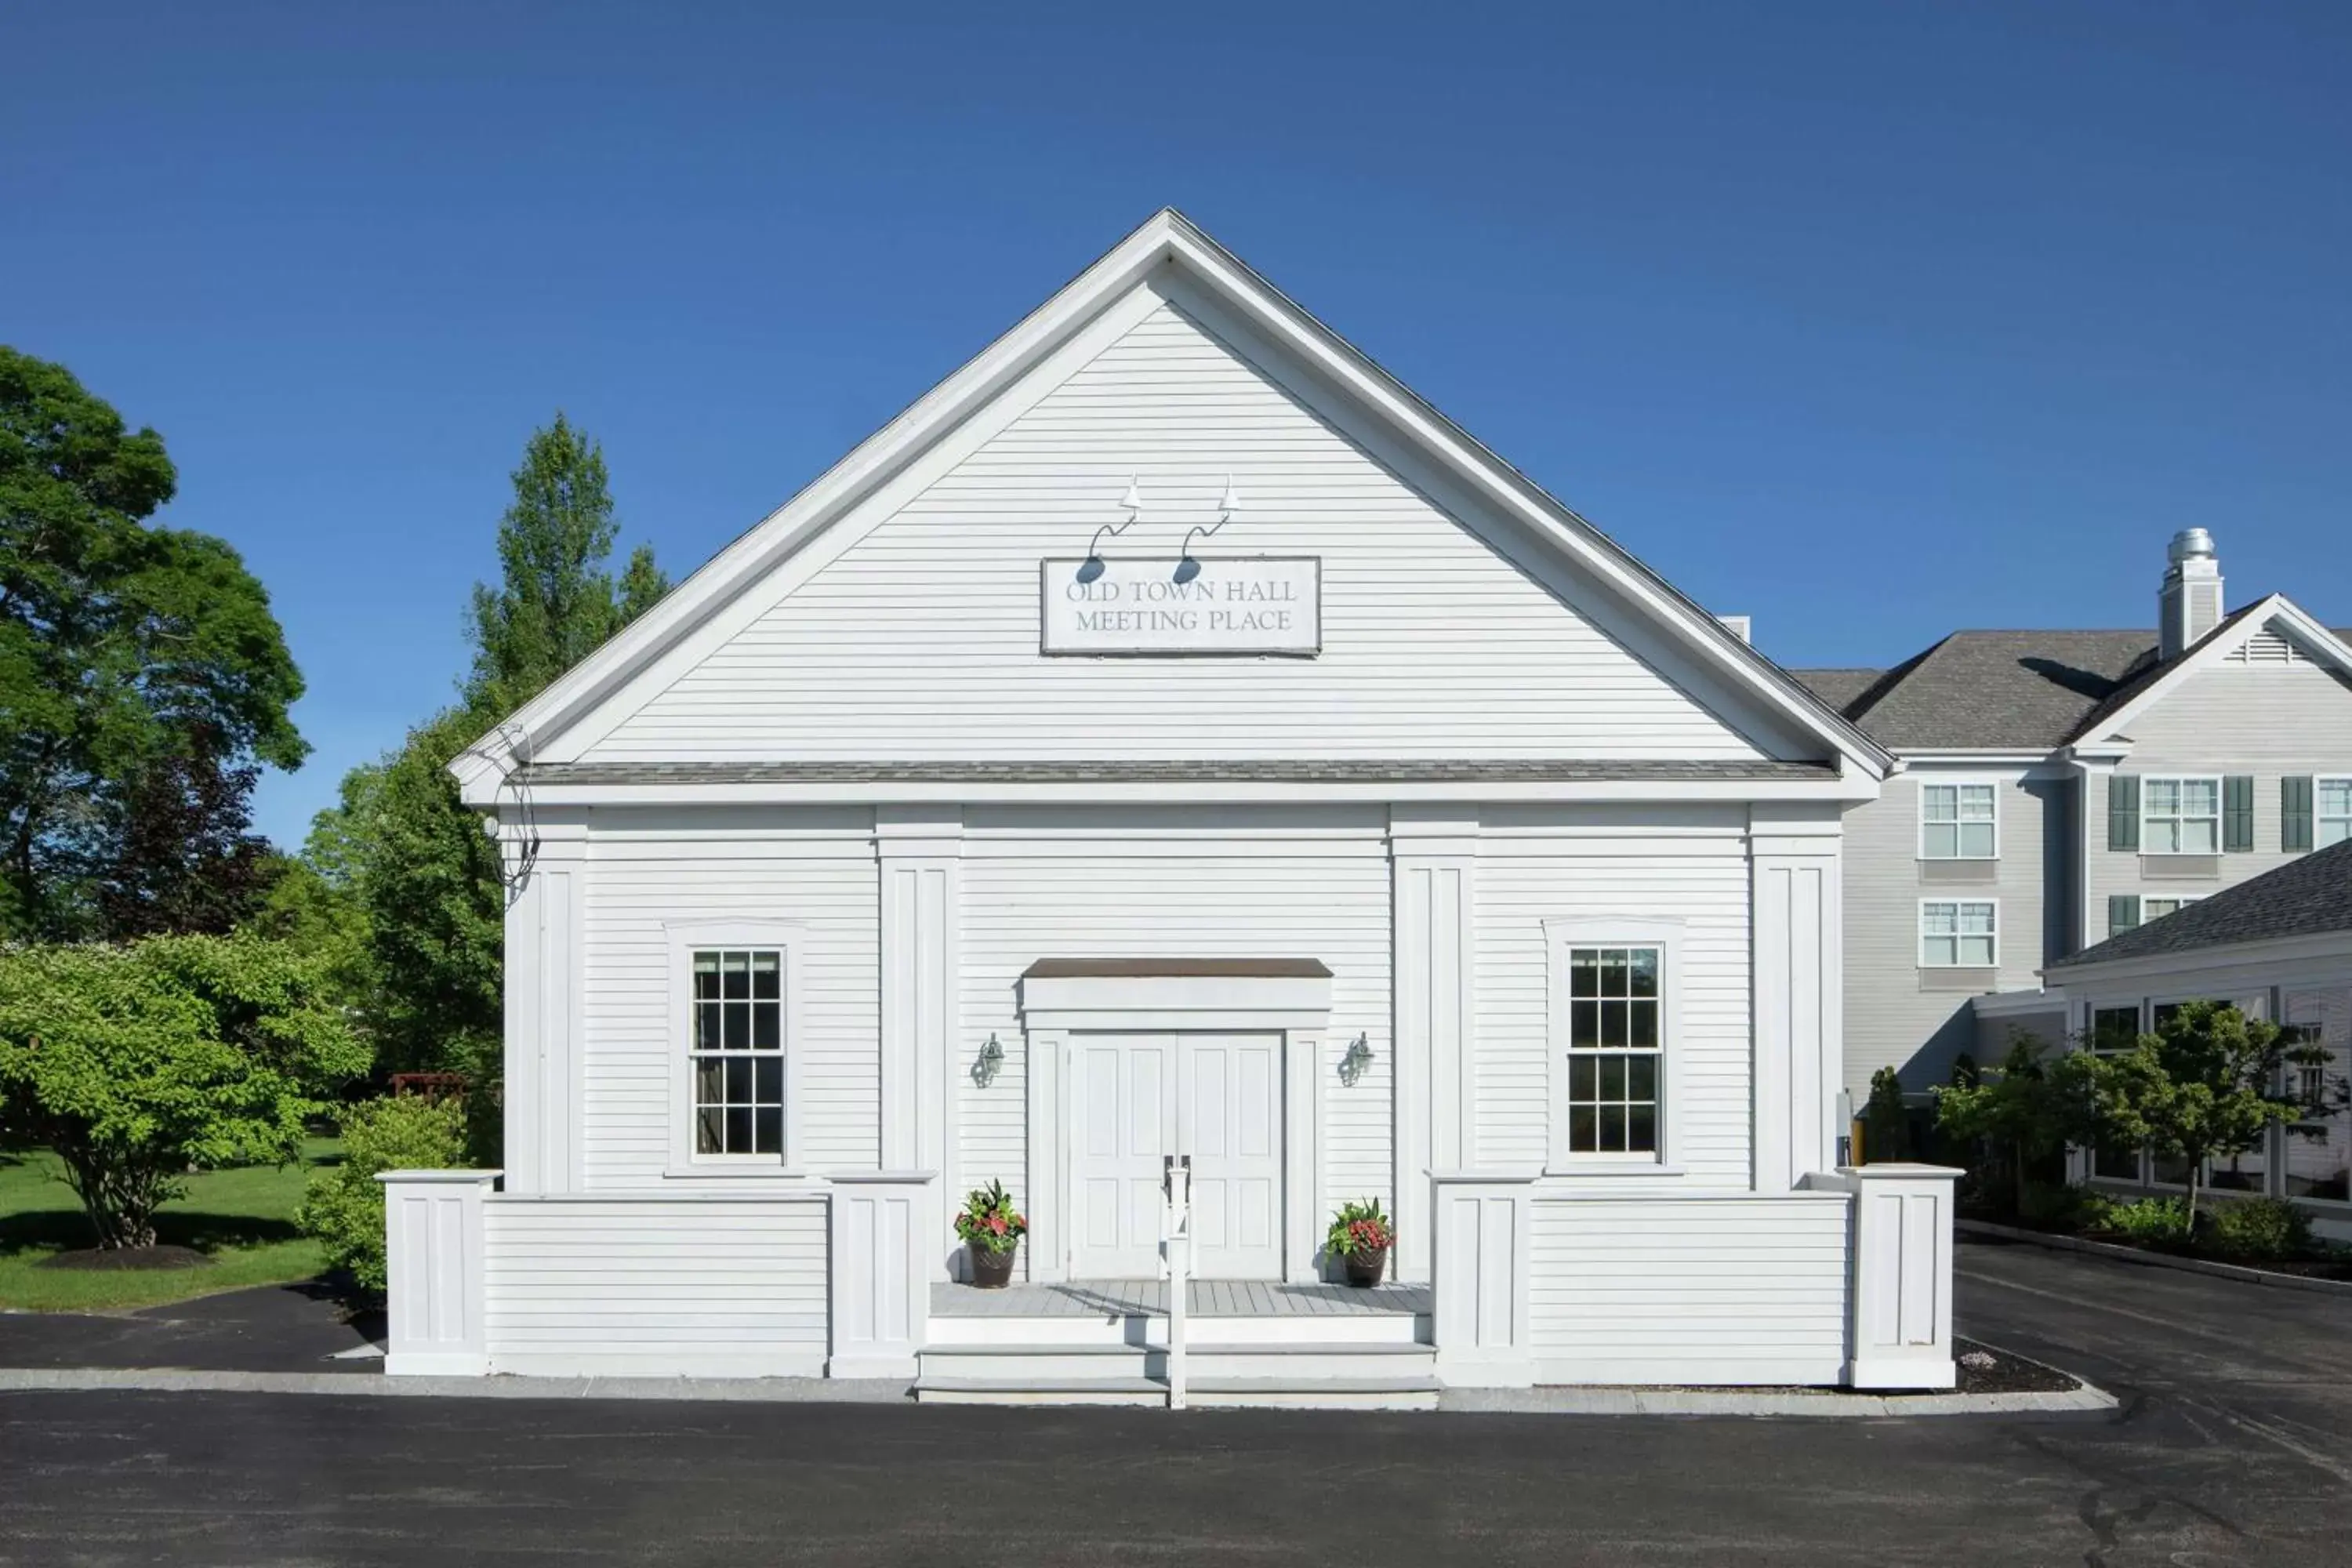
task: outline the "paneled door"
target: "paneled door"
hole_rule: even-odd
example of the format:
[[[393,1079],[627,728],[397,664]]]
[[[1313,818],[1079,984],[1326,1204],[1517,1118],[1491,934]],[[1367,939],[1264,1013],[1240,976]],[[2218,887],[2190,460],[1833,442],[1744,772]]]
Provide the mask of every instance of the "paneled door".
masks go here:
[[[1081,1035],[1073,1037],[1072,1068],[1074,1226],[1072,1272],[1081,1278],[1154,1277],[1159,1271],[1163,1159],[1170,1152],[1192,1156],[1193,1274],[1201,1279],[1278,1280],[1282,1268],[1282,1047],[1279,1035]]]

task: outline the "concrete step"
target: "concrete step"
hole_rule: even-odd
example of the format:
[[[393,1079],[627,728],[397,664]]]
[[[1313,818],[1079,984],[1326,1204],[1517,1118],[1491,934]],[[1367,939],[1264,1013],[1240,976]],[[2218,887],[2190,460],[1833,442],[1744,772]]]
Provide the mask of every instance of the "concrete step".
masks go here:
[[[1013,1405],[1048,1405],[1165,1406],[1169,1396],[1165,1382],[1142,1378],[1067,1379],[1040,1378],[936,1378],[926,1376],[914,1384],[914,1396],[919,1403]]]
[[[1334,1344],[1426,1345],[1433,1331],[1428,1317],[1407,1313],[1370,1313],[1354,1315],[1318,1314],[1218,1318],[1189,1317],[1187,1337],[1189,1345]],[[1165,1345],[1169,1322],[1163,1315],[1102,1315],[972,1316],[935,1315],[929,1321],[929,1342],[934,1345]]]
[[[1187,1402],[1200,1407],[1239,1408],[1433,1410],[1438,1408],[1442,1384],[1432,1375],[1381,1378],[1336,1378],[1311,1382],[1252,1379],[1188,1379]]]
[[[1438,1407],[1441,1385],[1433,1376],[1309,1380],[1251,1379],[1188,1379],[1188,1404],[1207,1408],[1362,1409],[1431,1410]],[[1036,1377],[956,1378],[925,1376],[915,1384],[915,1398],[921,1403],[1009,1405],[1067,1405],[1165,1406],[1170,1394],[1164,1378],[1059,1379]]]
[[[1418,1343],[1280,1343],[1196,1344],[1188,1348],[1188,1378],[1274,1381],[1290,1384],[1429,1373],[1433,1367],[1434,1348]],[[1029,1344],[932,1344],[919,1356],[922,1377],[983,1380],[1165,1377],[1169,1352],[1158,1345],[1049,1342]]]

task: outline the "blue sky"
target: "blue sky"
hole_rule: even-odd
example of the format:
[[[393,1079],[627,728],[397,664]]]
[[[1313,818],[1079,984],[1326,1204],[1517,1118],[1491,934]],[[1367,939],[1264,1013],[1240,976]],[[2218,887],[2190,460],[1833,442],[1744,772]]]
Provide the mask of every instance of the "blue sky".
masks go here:
[[[627,543],[649,539],[675,575],[699,563],[1163,203],[1180,207],[1419,391],[1711,607],[1754,614],[1764,649],[1790,665],[1891,663],[1955,626],[2150,626],[2164,542],[2180,525],[2214,530],[2234,600],[2282,587],[2335,625],[2352,624],[2352,6],[2136,4],[1072,6],[891,6],[892,22],[760,5],[54,6],[12,10],[0,114],[0,341],[60,362],[170,446],[183,481],[166,521],[229,538],[268,585],[310,688],[297,715],[317,754],[260,791],[259,825],[292,843],[341,776],[446,700],[464,660],[461,620],[525,437],[561,407],[605,444]]]

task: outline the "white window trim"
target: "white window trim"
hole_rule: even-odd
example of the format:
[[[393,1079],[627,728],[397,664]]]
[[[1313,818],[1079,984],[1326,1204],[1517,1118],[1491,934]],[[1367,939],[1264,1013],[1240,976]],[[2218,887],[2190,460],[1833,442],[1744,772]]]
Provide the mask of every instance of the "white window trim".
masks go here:
[[[1541,923],[1546,946],[1549,1067],[1548,1175],[1679,1175],[1682,1168],[1675,1163],[1683,1096],[1682,962],[1685,921],[1672,918],[1615,920],[1580,917],[1544,919]],[[1568,1148],[1570,1076],[1567,1064],[1570,1039],[1567,953],[1572,947],[1654,947],[1660,950],[1660,1021],[1658,1147],[1654,1154],[1571,1152]]]
[[[1917,968],[1939,970],[2000,968],[2003,920],[2000,898],[1955,893],[1955,895],[1920,897],[1915,913],[1915,957]],[[1927,934],[1925,929],[1924,911],[1929,904],[1948,904],[1957,905],[1979,904],[1990,906],[1993,913],[1992,958],[1989,964],[1959,963],[1932,963],[1928,962],[1926,948]]]
[[[1997,862],[2001,857],[2001,793],[2004,781],[1992,778],[1918,774],[1915,853],[1918,859],[1940,864],[1952,863],[1980,864]],[[1993,811],[1990,822],[1994,842],[1990,855],[1981,857],[1959,855],[1932,856],[1928,853],[1926,834],[1930,824],[1926,813],[1927,791],[1930,786],[1984,787],[1991,789]]]
[[[668,1022],[665,1044],[669,1058],[670,1142],[667,1175],[674,1177],[793,1177],[803,1174],[801,1063],[804,1049],[802,958],[808,933],[803,925],[766,921],[727,921],[667,923],[669,975]],[[716,947],[780,950],[782,994],[782,1017],[784,1108],[782,1154],[701,1154],[696,1151],[693,1123],[693,953]]]
[[[2225,799],[2226,783],[2221,775],[2162,773],[2143,775],[2139,784],[2139,854],[2158,858],[2179,855],[2201,858],[2223,853],[2227,804]],[[2161,850],[2149,847],[2150,785],[2158,783],[2183,784],[2189,783],[2210,783],[2213,787],[2214,811],[2212,817],[2214,847],[2210,850]],[[2174,821],[2206,820],[2202,816],[2193,816],[2174,813],[2163,818]],[[2315,784],[2315,836],[2316,832],[2316,800]]]
[[[2322,813],[2320,805],[2324,787],[2329,784],[2342,784],[2352,788],[2352,774],[2315,774],[2312,783],[2311,818],[2312,847],[2314,851],[2329,847],[2322,836],[2323,825],[2327,821],[2336,819]],[[2352,826],[2347,826],[2347,837],[2352,837]]]

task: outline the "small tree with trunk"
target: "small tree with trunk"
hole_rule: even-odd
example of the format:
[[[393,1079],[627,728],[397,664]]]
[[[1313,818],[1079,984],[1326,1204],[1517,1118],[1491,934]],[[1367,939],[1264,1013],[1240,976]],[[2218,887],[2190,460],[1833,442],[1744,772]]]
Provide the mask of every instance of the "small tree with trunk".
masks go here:
[[[2284,1068],[2326,1061],[2325,1049],[2304,1044],[2269,1020],[2247,1017],[2232,1004],[2199,1001],[2186,1004],[2159,1023],[2155,1032],[2142,1034],[2133,1050],[2095,1059],[2095,1110],[2100,1140],[2128,1146],[2145,1143],[2160,1154],[2182,1160],[2189,1165],[2187,1226],[2192,1234],[2198,1221],[2203,1173],[2208,1162],[2244,1152],[2260,1145],[2272,1125],[2308,1114],[2305,1103],[2287,1090]]]
[[[1937,1125],[1948,1136],[1980,1146],[1990,1164],[2009,1166],[2012,1210],[2023,1209],[2030,1173],[2038,1162],[2062,1150],[2071,1142],[2084,1142],[2095,1122],[2094,1059],[2084,1053],[2050,1054],[2050,1045],[2037,1037],[2019,1031],[2000,1067],[1957,1077],[1955,1083],[1936,1089]]]
[[[370,1054],[329,997],[321,962],[257,936],[161,936],[121,948],[95,945],[26,947],[0,953],[0,1131],[45,1144],[58,1154],[105,1249],[152,1246],[156,1209],[182,1192],[191,1167],[290,1162],[299,1154],[306,1119],[323,1109],[319,1093],[366,1072]]]

